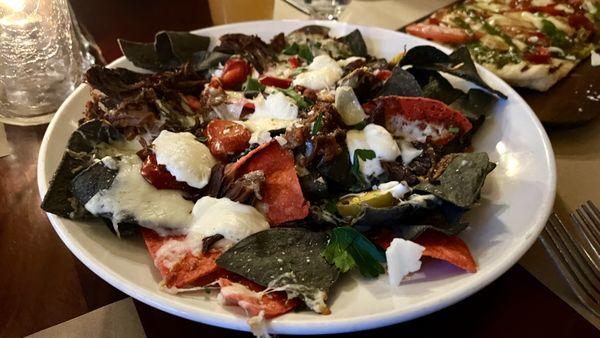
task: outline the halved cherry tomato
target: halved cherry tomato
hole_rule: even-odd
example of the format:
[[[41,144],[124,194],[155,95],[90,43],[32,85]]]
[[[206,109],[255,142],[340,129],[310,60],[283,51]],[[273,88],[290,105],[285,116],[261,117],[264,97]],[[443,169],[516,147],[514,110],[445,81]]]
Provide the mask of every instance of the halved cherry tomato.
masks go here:
[[[289,86],[291,85],[292,81],[291,79],[280,78],[269,76],[264,76],[259,79],[260,83],[266,86],[272,86],[285,89],[290,87]]]
[[[297,56],[293,56],[289,58],[288,61],[292,69],[294,69],[300,66],[300,61],[298,57]]]
[[[223,89],[235,89],[240,87],[244,82],[248,76],[251,72],[251,68],[248,62],[243,59],[239,58],[230,58],[225,64],[221,78],[220,78]]]
[[[462,29],[428,24],[420,23],[407,26],[406,30],[409,34],[443,43],[456,44],[462,44],[470,41],[474,38]]]
[[[382,69],[380,70],[379,70],[375,76],[376,76],[376,78],[382,81],[386,81],[390,76],[391,78],[392,73],[390,70]]]
[[[215,119],[206,126],[205,133],[208,139],[209,148],[213,156],[220,158],[226,158],[228,155],[243,151],[248,147],[251,133],[247,128],[240,124],[232,121]]]
[[[549,50],[546,48],[541,46],[537,46],[530,51],[524,54],[524,58],[529,61],[534,63],[541,64],[550,62],[551,56]]]
[[[147,156],[143,163],[140,171],[145,180],[156,188],[159,189],[167,189],[186,190],[190,188],[186,183],[177,181],[175,177],[167,170],[165,166],[157,163],[156,157],[154,153]]]

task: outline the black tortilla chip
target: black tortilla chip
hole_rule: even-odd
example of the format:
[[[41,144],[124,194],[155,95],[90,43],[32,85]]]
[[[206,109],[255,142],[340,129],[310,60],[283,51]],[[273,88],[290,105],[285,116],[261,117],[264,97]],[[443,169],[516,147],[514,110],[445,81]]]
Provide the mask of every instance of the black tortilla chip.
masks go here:
[[[287,284],[294,284],[299,286],[301,297],[310,297],[316,290],[327,292],[340,275],[336,267],[327,263],[321,254],[327,245],[328,237],[324,232],[315,232],[301,228],[272,228],[254,234],[242,240],[219,256],[216,261],[217,265],[227,270],[235,273],[263,286],[281,287]]]
[[[113,170],[105,166],[102,161],[98,161],[80,172],[71,182],[71,191],[74,197],[83,205],[84,205],[95,195],[102,190],[110,188],[115,177],[116,177],[118,170]]]
[[[459,111],[469,119],[473,123],[481,122],[480,120],[489,114],[497,102],[497,98],[485,91],[474,88],[457,98],[456,100],[449,104],[450,107]]]
[[[328,34],[330,30],[330,28],[324,26],[316,25],[308,25],[297,29],[291,32],[290,34],[298,33],[302,33],[308,35],[317,35],[328,36]]]
[[[412,67],[407,71],[412,74],[422,88],[424,97],[438,100],[448,104],[453,102],[462,95],[465,95],[462,91],[453,87],[449,81],[438,72],[433,70]]]
[[[122,138],[118,131],[106,122],[98,120],[94,120],[82,124],[71,136],[67,144],[67,148],[51,181],[48,189],[42,201],[41,208],[47,212],[55,214],[62,217],[76,219],[87,217],[89,214],[78,200],[73,195],[71,189],[71,181],[82,171],[91,165],[94,157],[93,153],[96,145],[102,142],[108,143],[112,140],[118,140]]]
[[[489,161],[487,153],[481,152],[477,153],[465,153],[457,154],[444,171],[435,182],[423,182],[414,187],[415,190],[427,192],[436,196],[461,208],[470,208],[479,198],[481,189],[484,183],[486,176],[495,168],[495,164]]]
[[[413,75],[400,67],[394,67],[392,74],[389,79],[385,82],[383,86],[379,92],[376,96],[388,96],[395,95],[399,96],[422,97],[424,96],[423,90],[421,88],[419,84]]]
[[[449,55],[434,47],[430,46],[417,46],[409,50],[404,56],[399,64],[401,66],[410,65],[414,67],[440,71],[460,77],[469,81],[506,100],[507,96],[501,92],[490,87],[479,75],[476,69],[475,64],[472,59],[468,48],[464,47],[459,48]]]
[[[364,57],[368,56],[367,46],[361,33],[357,28],[355,30],[348,34],[337,39],[339,41],[348,45],[354,56],[359,56]]]

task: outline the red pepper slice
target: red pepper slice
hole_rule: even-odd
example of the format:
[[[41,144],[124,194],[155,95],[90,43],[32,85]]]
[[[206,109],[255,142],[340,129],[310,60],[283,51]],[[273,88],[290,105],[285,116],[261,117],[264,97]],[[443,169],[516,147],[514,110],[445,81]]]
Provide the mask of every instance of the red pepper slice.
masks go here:
[[[300,66],[301,63],[298,57],[299,56],[293,56],[289,58],[288,61],[292,69],[295,69]]]
[[[392,72],[389,70],[385,69],[381,69],[377,72],[376,77],[376,78],[382,81],[386,81],[390,76],[391,78]]]
[[[167,170],[165,166],[157,163],[156,156],[153,152],[147,156],[143,163],[140,171],[145,180],[156,188],[159,189],[165,189],[186,190],[191,188],[185,183],[177,181],[175,177]]]
[[[292,80],[290,79],[280,78],[269,76],[264,76],[259,79],[260,83],[266,86],[272,86],[284,89],[289,88],[292,82]]]

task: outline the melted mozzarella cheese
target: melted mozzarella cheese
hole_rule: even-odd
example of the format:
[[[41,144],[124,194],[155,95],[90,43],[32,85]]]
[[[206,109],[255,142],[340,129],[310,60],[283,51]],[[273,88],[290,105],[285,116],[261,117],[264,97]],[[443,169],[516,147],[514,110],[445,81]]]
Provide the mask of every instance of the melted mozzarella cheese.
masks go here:
[[[389,280],[390,285],[394,286],[398,286],[407,274],[418,271],[421,267],[421,258],[425,248],[417,243],[399,238],[394,238],[386,251],[386,256]]]
[[[405,182],[390,181],[373,187],[373,190],[378,190],[384,193],[390,193],[396,199],[402,199],[407,193],[411,191],[411,190]]]
[[[161,234],[165,234],[164,229],[173,230],[180,233],[188,226],[194,204],[184,199],[181,192],[176,190],[159,190],[147,182],[140,174],[141,161],[137,155],[125,156],[118,163],[118,172],[110,188],[102,190],[95,195],[85,204],[85,208],[91,213],[98,216],[104,216],[111,214],[114,228],[118,231],[118,223],[133,219],[141,226],[155,230]]]
[[[153,142],[153,146],[157,162],[159,164],[165,165],[167,169],[178,181],[185,182],[192,187],[198,188],[202,188],[208,183],[210,176],[212,167],[217,163],[206,146],[197,140],[193,134],[187,132],[175,133],[163,130],[157,138]]]
[[[412,144],[412,143],[404,140],[400,140],[399,143],[401,151],[401,155],[404,166],[409,164],[416,158],[422,154],[423,150],[421,149],[416,149]]]
[[[430,123],[425,123],[418,120],[410,121],[400,115],[394,115],[389,121],[389,128],[394,131],[394,136],[399,136],[408,141],[417,141],[422,143],[426,142],[428,136],[433,141],[447,137],[450,133],[447,128],[441,125]]]
[[[401,154],[399,148],[392,136],[385,128],[375,124],[369,124],[362,130],[351,130],[347,132],[346,139],[346,144],[349,151],[351,162],[354,163],[354,152],[358,149],[369,149],[375,152],[376,158],[367,161],[359,160],[359,168],[363,175],[368,176],[374,175],[374,177],[383,173],[380,160],[393,161]]]
[[[308,67],[308,71],[297,75],[293,82],[294,86],[299,85],[310,89],[317,90],[332,88],[341,77],[343,75],[343,71],[336,61],[327,55],[319,55],[313,59],[312,63]]]

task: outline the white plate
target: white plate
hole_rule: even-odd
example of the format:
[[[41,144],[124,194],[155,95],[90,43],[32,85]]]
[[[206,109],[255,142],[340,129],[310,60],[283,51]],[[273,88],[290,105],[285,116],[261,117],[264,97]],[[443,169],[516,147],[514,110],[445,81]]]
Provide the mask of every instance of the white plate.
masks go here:
[[[397,288],[388,286],[387,275],[376,280],[365,280],[356,275],[346,276],[334,289],[330,300],[332,315],[322,316],[307,311],[287,314],[272,320],[270,325],[272,332],[290,334],[340,333],[375,328],[412,319],[433,312],[463,299],[490,283],[512,266],[528,249],[541,231],[551,210],[555,194],[555,160],[547,136],[532,110],[514,90],[487,70],[479,68],[480,75],[492,86],[507,94],[509,99],[497,105],[494,114],[487,119],[473,141],[476,151],[486,151],[498,166],[488,178],[482,193],[481,205],[468,213],[466,218],[472,225],[460,235],[469,246],[479,266],[479,272],[472,274],[466,273],[443,262],[428,261],[421,270]],[[246,319],[238,308],[223,308],[213,299],[201,294],[171,295],[158,290],[160,277],[143,243],[140,238],[119,240],[98,222],[76,222],[48,214],[50,221],[65,244],[85,265],[106,281],[127,294],[145,303],[175,315],[212,325],[241,330],[248,330]],[[213,44],[221,34],[237,32],[257,34],[265,40],[280,32],[287,32],[311,23],[330,26],[333,37],[344,35],[358,27],[364,36],[371,54],[388,59],[406,47],[432,43],[415,37],[384,29],[329,22],[285,21],[260,21],[207,28],[195,32],[213,37]],[[41,145],[38,162],[38,182],[42,197],[63,153],[69,136],[74,129],[89,97],[87,86],[82,85],[65,101],[50,124]],[[131,67],[130,63],[121,57],[110,66]],[[452,79],[456,86],[467,86],[464,81]]]

